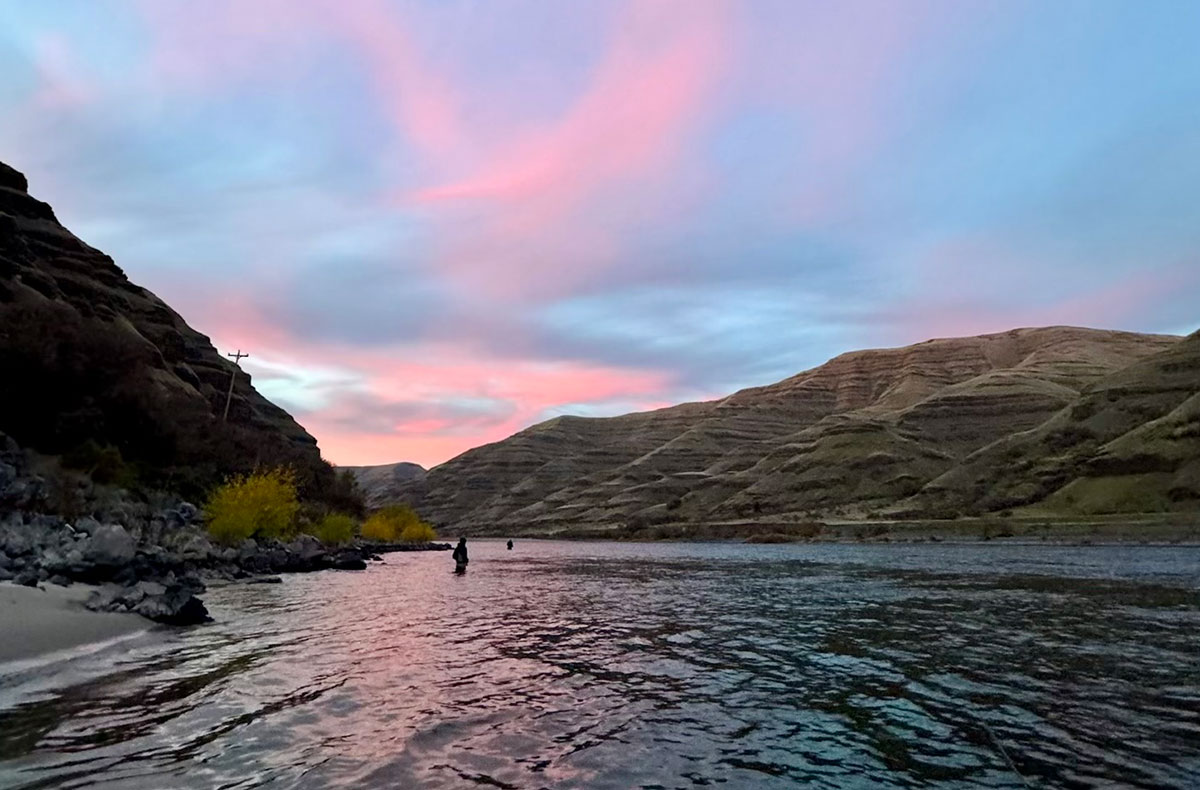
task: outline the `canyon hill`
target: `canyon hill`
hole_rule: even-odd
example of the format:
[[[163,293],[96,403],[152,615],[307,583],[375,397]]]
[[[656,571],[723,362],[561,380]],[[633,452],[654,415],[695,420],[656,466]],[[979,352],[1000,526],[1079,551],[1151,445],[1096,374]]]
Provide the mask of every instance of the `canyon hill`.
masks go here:
[[[694,525],[752,520],[863,519],[927,519],[1024,511],[1079,516],[1107,513],[1195,510],[1200,508],[1200,333],[1182,337],[1055,326],[960,338],[931,340],[908,347],[851,352],[775,384],[743,390],[721,399],[608,418],[558,417],[530,427],[502,441],[476,448],[405,481],[392,481],[386,497],[411,503],[441,527],[458,532],[538,533],[663,524]]]

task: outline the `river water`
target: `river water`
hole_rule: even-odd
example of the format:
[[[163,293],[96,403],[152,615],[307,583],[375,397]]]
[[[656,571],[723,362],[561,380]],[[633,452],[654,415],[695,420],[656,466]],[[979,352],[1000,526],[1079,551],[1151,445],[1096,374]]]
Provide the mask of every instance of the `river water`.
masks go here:
[[[367,571],[288,576],[280,585],[226,585],[204,596],[216,622],[187,630],[158,629],[86,655],[33,667],[0,669],[0,788],[403,788],[407,787],[630,788],[1200,787],[1200,549],[1181,547],[1072,547],[997,545],[796,545],[572,543],[524,540],[509,553],[500,542],[474,541],[468,574],[455,577],[447,553],[394,554]]]

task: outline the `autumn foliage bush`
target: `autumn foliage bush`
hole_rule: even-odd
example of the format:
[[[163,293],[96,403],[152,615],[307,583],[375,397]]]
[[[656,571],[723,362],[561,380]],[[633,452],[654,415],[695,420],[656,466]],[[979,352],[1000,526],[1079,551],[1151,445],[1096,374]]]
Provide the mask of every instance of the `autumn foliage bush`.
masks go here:
[[[299,508],[295,476],[291,469],[275,468],[232,477],[213,491],[205,506],[208,530],[215,541],[231,546],[248,538],[288,538],[295,532],[295,518]]]
[[[371,515],[363,525],[362,536],[369,540],[384,542],[428,542],[436,539],[436,534],[432,526],[421,519],[413,509],[406,505],[395,505],[383,508]]]
[[[323,543],[330,544],[340,544],[349,542],[353,537],[358,523],[349,515],[333,513],[325,516],[313,529],[313,536]]]
[[[421,543],[433,541],[437,538],[436,532],[430,523],[419,520],[417,522],[407,525],[402,531],[399,539],[403,542],[408,542]]]

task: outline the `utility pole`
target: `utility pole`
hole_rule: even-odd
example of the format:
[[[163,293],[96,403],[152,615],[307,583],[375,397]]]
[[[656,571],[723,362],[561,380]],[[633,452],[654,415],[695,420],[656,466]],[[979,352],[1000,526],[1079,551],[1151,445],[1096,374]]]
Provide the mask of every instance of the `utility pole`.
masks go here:
[[[236,375],[240,368],[239,365],[240,359],[249,357],[249,353],[242,353],[239,348],[236,353],[231,354],[227,352],[226,356],[233,358],[235,367],[231,373],[231,377],[223,417],[223,421],[227,421]]]

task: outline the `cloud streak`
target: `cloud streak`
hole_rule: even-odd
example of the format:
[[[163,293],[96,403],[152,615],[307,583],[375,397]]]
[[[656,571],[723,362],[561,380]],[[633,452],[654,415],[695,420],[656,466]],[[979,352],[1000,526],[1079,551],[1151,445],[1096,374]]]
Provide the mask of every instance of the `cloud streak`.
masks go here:
[[[0,19],[0,149],[76,233],[105,251],[222,346],[250,348],[256,383],[315,433],[327,457],[344,464],[413,460],[429,465],[564,411],[601,415],[703,397],[784,377],[848,349],[1037,324],[1073,323],[1151,331],[1194,329],[1200,232],[1189,211],[1200,199],[1200,57],[1188,32],[1200,26],[1200,7],[1094,2],[1085,18],[1062,5],[682,0],[617,0],[567,5],[507,0],[483,4],[313,0],[217,0],[202,4],[98,0],[83,5],[22,4]]]
[[[479,227],[464,239],[454,237],[435,263],[466,290],[486,290],[491,296],[516,300],[532,291],[539,295],[562,293],[593,276],[622,251],[611,223],[605,223],[604,199],[654,183],[676,166],[702,118],[729,54],[727,30],[734,16],[724,3],[703,1],[688,4],[633,2],[617,15],[603,59],[593,69],[585,88],[563,114],[544,123],[527,125],[501,143],[479,145],[493,151],[469,173],[399,196],[400,203],[445,210],[453,223],[465,216],[483,216]],[[655,205],[642,203],[636,222],[654,221],[661,213]]]

